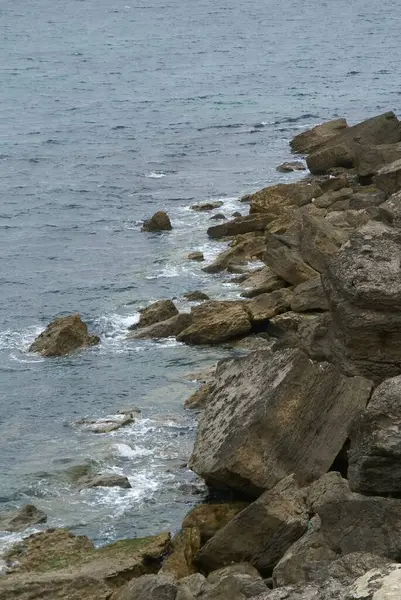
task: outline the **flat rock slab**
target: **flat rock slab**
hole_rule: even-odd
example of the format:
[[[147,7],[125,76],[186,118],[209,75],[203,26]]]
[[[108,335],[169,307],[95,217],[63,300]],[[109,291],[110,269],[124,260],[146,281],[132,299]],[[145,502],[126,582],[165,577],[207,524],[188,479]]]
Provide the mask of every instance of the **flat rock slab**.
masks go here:
[[[294,473],[300,482],[307,483],[317,479],[329,469],[347,438],[351,424],[367,404],[372,385],[369,380],[359,377],[345,377],[334,365],[312,361],[300,349],[288,349],[273,354],[269,351],[254,352],[244,358],[222,361],[217,368],[215,383],[205,410],[200,420],[194,449],[189,466],[213,487],[234,489],[254,497],[273,486],[287,475]]]

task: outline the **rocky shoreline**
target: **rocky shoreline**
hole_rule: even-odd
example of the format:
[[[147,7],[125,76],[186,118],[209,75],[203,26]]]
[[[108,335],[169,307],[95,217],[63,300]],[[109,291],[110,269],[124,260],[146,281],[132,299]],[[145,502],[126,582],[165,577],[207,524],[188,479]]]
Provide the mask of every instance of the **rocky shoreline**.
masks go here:
[[[96,550],[87,538],[56,529],[33,535],[8,551],[5,573],[0,579],[0,594],[3,599],[126,600],[285,600],[399,600],[401,592],[401,432],[401,277],[401,123],[391,111],[351,127],[341,118],[296,136],[291,143],[292,151],[305,155],[310,174],[295,183],[274,185],[242,198],[250,214],[209,226],[207,236],[230,244],[204,271],[208,273],[229,272],[243,288],[242,300],[212,301],[198,290],[190,313],[180,313],[172,300],[159,301],[142,311],[138,325],[126,335],[132,339],[173,337],[190,345],[227,344],[242,349],[243,356],[225,359],[206,375],[199,390],[187,400],[186,407],[201,410],[195,446],[188,466],[205,480],[210,489],[220,491],[230,501],[201,504],[187,513],[179,533],[121,542]],[[96,344],[100,339],[90,334],[78,315],[56,319],[30,347],[44,356],[58,356]],[[31,507],[1,520],[10,527],[45,518]],[[160,212],[144,224],[144,231],[170,230],[175,225]],[[193,209],[206,214],[216,206],[198,205]],[[251,261],[263,261],[264,267],[249,269]],[[279,170],[301,169],[290,162]]]

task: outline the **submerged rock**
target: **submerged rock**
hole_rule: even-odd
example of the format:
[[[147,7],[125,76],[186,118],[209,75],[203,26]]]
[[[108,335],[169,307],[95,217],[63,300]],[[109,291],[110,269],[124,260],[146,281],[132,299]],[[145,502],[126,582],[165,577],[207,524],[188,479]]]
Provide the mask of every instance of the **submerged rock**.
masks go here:
[[[29,352],[38,352],[43,356],[50,357],[67,355],[81,348],[89,347],[97,344],[101,341],[98,336],[89,334],[87,325],[81,319],[80,314],[75,314],[56,318],[36,339],[29,348]]]
[[[166,231],[172,230],[172,227],[170,219],[167,213],[163,211],[159,211],[153,215],[150,219],[145,221],[143,225],[141,230],[145,232],[149,232]]]
[[[209,202],[190,206],[191,209],[198,212],[205,212],[213,210],[219,208],[223,205],[223,201],[212,201],[214,202]]]
[[[279,165],[276,169],[278,171],[284,173],[298,171],[302,171],[306,170],[306,166],[302,162],[298,161],[295,161],[291,162],[285,162]]]
[[[305,484],[318,478],[329,469],[347,439],[351,424],[365,407],[371,391],[371,382],[361,377],[346,377],[332,364],[313,362],[301,350],[285,350],[271,354],[270,350],[252,353],[243,358],[219,362],[212,391],[205,410],[201,415],[195,444],[189,466],[211,486],[217,488],[230,488],[251,496],[257,496],[265,489],[269,489],[288,474],[295,473],[296,479]]]
[[[96,420],[88,419],[82,419],[74,422],[73,424],[76,426],[81,426],[85,430],[95,433],[108,433],[135,422],[134,416],[132,413],[127,415],[117,415],[114,417],[100,419]]]
[[[0,512],[0,530],[12,532],[18,532],[34,525],[42,523],[47,520],[47,515],[42,511],[36,508],[34,505],[26,504],[19,510],[11,512]]]

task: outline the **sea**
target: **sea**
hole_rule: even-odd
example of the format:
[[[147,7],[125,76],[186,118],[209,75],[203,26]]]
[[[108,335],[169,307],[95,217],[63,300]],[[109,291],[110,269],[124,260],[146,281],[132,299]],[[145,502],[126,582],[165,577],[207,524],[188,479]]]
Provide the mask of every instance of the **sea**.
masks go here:
[[[18,534],[0,533],[0,549],[43,527],[65,527],[102,545],[123,538],[150,535],[164,530],[177,531],[185,514],[208,495],[203,482],[186,467],[196,433],[197,413],[183,408],[184,401],[198,386],[187,374],[209,366],[230,353],[229,349],[189,347],[170,339],[158,341],[126,340],[127,328],[138,321],[138,311],[157,299],[173,298],[180,310],[191,310],[184,293],[200,289],[213,298],[238,298],[241,290],[228,273],[210,275],[201,271],[225,246],[206,237],[212,214],[191,211],[192,204],[219,200],[224,203],[214,213],[248,212],[240,197],[273,183],[297,181],[299,174],[278,174],[276,166],[292,158],[288,142],[293,136],[325,120],[345,116],[350,124],[391,109],[400,115],[401,13],[396,0],[303,0],[252,0],[146,0],[0,0],[0,513],[31,503],[47,513],[47,523]],[[32,341],[55,317],[77,312],[101,338],[100,345],[67,357],[45,358],[27,352]],[[70,472],[87,465],[98,471],[127,475],[131,489],[107,488],[80,489],[71,481]],[[111,433],[96,434],[76,424],[81,419],[115,418],[120,408],[135,406],[141,411],[134,423]],[[161,234],[140,232],[141,223],[159,209],[169,212],[174,230]],[[205,253],[205,263],[189,261],[186,254],[196,250]]]

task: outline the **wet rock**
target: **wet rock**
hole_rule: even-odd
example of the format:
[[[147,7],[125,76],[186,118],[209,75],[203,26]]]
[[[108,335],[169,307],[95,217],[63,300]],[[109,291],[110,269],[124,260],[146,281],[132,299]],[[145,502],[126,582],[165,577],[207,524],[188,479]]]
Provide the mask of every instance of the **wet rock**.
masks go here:
[[[18,532],[34,525],[42,523],[46,521],[47,517],[45,513],[34,506],[35,505],[27,504],[20,509],[12,512],[0,512],[0,530],[12,532]]]
[[[171,540],[171,552],[164,560],[161,569],[159,573],[172,575],[178,580],[195,573],[194,558],[200,548],[201,539],[199,529],[195,526],[185,527]]]
[[[234,302],[229,302],[207,301],[198,306],[192,308],[191,312],[192,320],[192,324],[177,336],[177,340],[183,342],[196,345],[209,344],[219,344],[228,340],[245,335],[251,330],[251,325],[248,313],[242,303]]]
[[[401,391],[401,375],[386,380],[376,388],[367,407],[358,420],[352,432],[349,456],[349,464],[348,477],[353,490],[369,495],[382,495],[401,496],[401,407],[400,403]]]
[[[291,172],[304,171],[306,170],[306,166],[302,162],[298,161],[295,161],[291,162],[285,162],[279,165],[276,169],[278,171],[284,173]]]
[[[254,353],[242,358],[229,360],[219,363],[212,392],[199,423],[195,445],[190,461],[190,468],[204,478],[209,485],[220,488],[231,488],[248,495],[255,496],[274,485],[288,474],[295,473],[298,480],[304,483],[316,479],[329,469],[347,438],[351,424],[366,405],[371,389],[371,383],[363,378],[349,378],[342,376],[339,370],[331,364],[313,362],[301,350],[285,350],[271,354],[270,350]]]
[[[297,153],[304,153],[304,154],[312,152],[322,146],[330,139],[336,136],[349,126],[344,118],[340,118],[338,119],[326,122],[311,129],[301,133],[294,137],[290,144],[293,151]]]
[[[300,235],[300,244],[299,251],[304,261],[314,269],[321,273],[325,268],[332,256],[338,252],[342,245],[347,241],[349,236],[347,232],[332,225],[325,219],[315,217],[306,213],[302,213],[302,225]]]
[[[332,168],[339,167],[351,168],[356,164],[356,154],[359,146],[372,145],[389,144],[398,143],[401,139],[401,127],[397,118],[393,112],[388,112],[364,121],[354,126],[344,129],[337,135],[332,137],[311,154],[307,157],[307,165],[312,174],[320,174],[325,173]]]
[[[264,213],[272,220],[280,215],[284,207],[296,206],[300,207],[309,203],[315,198],[319,197],[323,192],[319,185],[315,182],[301,181],[300,182],[289,184],[279,184],[265,188],[249,196],[251,214],[258,213]]]
[[[89,334],[87,325],[81,319],[80,314],[75,314],[56,318],[36,339],[29,348],[29,352],[36,352],[47,357],[61,356],[69,354],[81,348],[89,347],[97,344],[101,341],[98,336]]]
[[[270,219],[270,217],[263,214],[240,216],[230,221],[226,221],[225,223],[208,228],[207,233],[209,237],[216,239],[224,237],[230,237],[256,231],[264,231],[265,228]]]
[[[290,306],[293,294],[291,288],[283,288],[272,292],[259,295],[246,303],[247,310],[249,311],[251,320],[253,324],[257,324],[273,317],[287,310]]]
[[[229,248],[221,253],[215,260],[214,262],[201,269],[205,272],[210,273],[218,273],[230,267],[230,265],[243,265],[252,260],[260,259],[262,257],[265,250],[265,241],[264,236],[259,232],[241,235],[235,238]]]
[[[382,167],[395,161],[401,159],[401,143],[394,143],[392,144],[388,144],[372,146],[364,144],[356,146],[355,157],[355,164],[357,171],[359,177],[363,180],[372,178]]]
[[[100,474],[93,477],[86,477],[78,480],[78,484],[83,488],[104,487],[118,487],[122,488],[127,489],[132,487],[127,477],[116,474],[108,473]]]
[[[155,339],[171,337],[175,337],[188,327],[189,327],[192,321],[191,315],[187,313],[180,313],[168,319],[158,322],[146,327],[141,328],[127,335],[127,339]]]
[[[377,174],[374,178],[374,182],[377,188],[382,191],[385,195],[387,197],[397,192],[401,189],[401,159],[400,159],[392,163],[383,167],[379,170]]]
[[[217,533],[217,531],[226,525],[240,512],[249,505],[249,502],[230,502],[232,503],[217,504],[213,503],[209,504],[202,504],[192,509],[186,516],[182,525],[184,527],[197,527],[200,532],[202,545]]]
[[[267,231],[266,236],[266,251],[263,258],[264,261],[278,277],[291,284],[296,285],[317,277],[318,272],[306,263],[297,249],[291,248],[277,236]]]
[[[210,220],[225,220],[226,218],[224,214],[222,213],[217,213],[210,217]]]
[[[128,329],[135,329],[149,326],[166,320],[178,315],[178,310],[172,300],[160,300],[153,303],[148,307],[140,311],[140,316],[139,323],[132,326]]]
[[[306,531],[308,518],[303,494],[295,484],[292,475],[281,481],[271,490],[265,493],[241,512],[224,527],[219,530],[201,549],[197,557],[198,564],[204,571],[210,571],[235,562],[250,562],[254,567],[263,572],[269,572],[283,555],[290,545]]]
[[[197,251],[195,252],[189,253],[187,257],[189,259],[187,260],[199,261],[201,261],[200,262],[205,260],[204,256],[202,252]]]
[[[209,397],[210,389],[210,384],[203,384],[201,388],[195,391],[184,403],[184,408],[191,409],[202,409],[205,407]]]
[[[290,303],[292,311],[298,312],[322,310],[328,310],[328,303],[323,290],[320,277],[320,276],[295,286]]]
[[[195,211],[200,212],[205,212],[213,210],[219,208],[223,205],[223,201],[213,201],[215,202],[211,202],[193,205],[190,208]]]
[[[196,291],[189,292],[184,294],[183,296],[189,301],[199,301],[210,300],[210,297],[205,293],[201,291],[195,290]]]
[[[378,222],[368,224],[359,230],[331,261],[327,269],[322,275],[322,284],[329,302],[330,310],[333,321],[332,349],[335,359],[347,372],[362,374],[374,379],[378,382],[400,373],[401,349],[399,342],[401,331],[401,284],[399,276],[400,264],[400,245],[392,237],[391,229]]]
[[[159,575],[144,575],[131,581],[112,595],[110,600],[176,600],[177,586],[173,577],[169,575],[157,574]]]
[[[252,298],[264,293],[268,293],[286,286],[286,283],[276,275],[270,267],[267,266],[257,271],[246,277],[244,281],[241,283],[241,287],[246,290],[241,294],[243,297]]]
[[[167,213],[163,211],[158,211],[148,220],[145,221],[143,225],[141,230],[144,232],[150,232],[167,231],[172,230],[172,227],[170,219]]]
[[[88,431],[95,433],[108,433],[116,430],[135,422],[135,417],[131,414],[126,415],[117,415],[114,417],[100,419],[96,420],[87,419],[83,419],[73,422],[74,426],[79,426]]]

